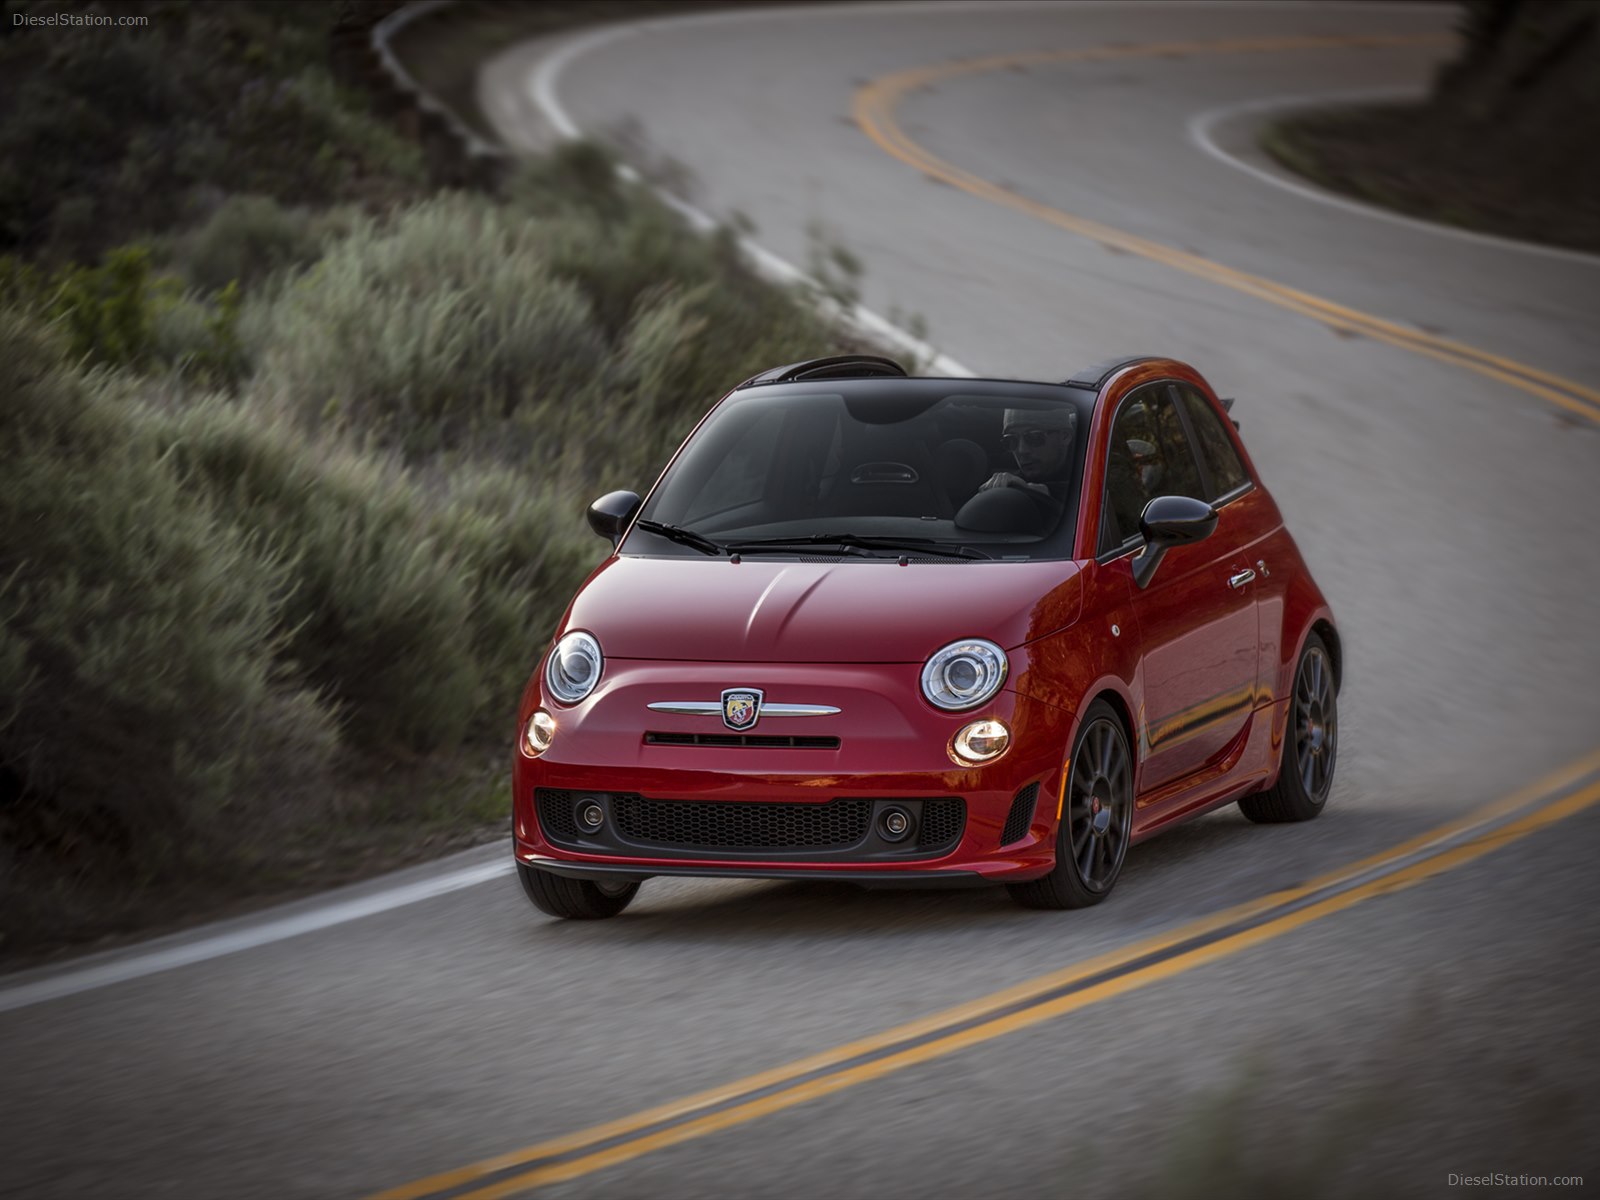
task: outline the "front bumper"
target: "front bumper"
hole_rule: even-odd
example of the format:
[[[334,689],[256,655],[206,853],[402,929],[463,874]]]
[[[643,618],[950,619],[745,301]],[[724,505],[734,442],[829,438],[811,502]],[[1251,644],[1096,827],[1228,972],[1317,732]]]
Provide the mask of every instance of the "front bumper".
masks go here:
[[[571,709],[545,705],[558,719],[554,744],[539,758],[518,753],[514,774],[515,854],[523,865],[577,877],[677,875],[836,879],[859,883],[954,884],[1034,879],[1052,869],[1065,753],[1072,740],[1071,713],[1005,690],[979,709],[959,714],[941,713],[922,701],[913,665],[691,664],[612,660],[597,693]],[[807,746],[703,745],[704,734],[727,734],[719,718],[655,712],[648,704],[717,694],[730,685],[763,688],[768,702],[833,705],[837,715],[759,721],[756,734],[805,736]],[[947,755],[950,739],[968,721],[993,717],[1011,727],[1012,744],[1000,758],[981,767],[960,766]],[[913,825],[903,839],[885,838],[879,819],[889,806],[909,813]],[[948,823],[952,802],[960,805],[959,833],[930,840],[923,835],[923,821]],[[592,830],[571,823],[577,804],[591,800],[605,813],[600,829]],[[808,830],[799,844],[785,844],[785,829]],[[534,688],[521,714],[523,721],[542,700]],[[848,807],[848,822],[821,818]],[[702,744],[682,744],[691,735],[701,735]]]

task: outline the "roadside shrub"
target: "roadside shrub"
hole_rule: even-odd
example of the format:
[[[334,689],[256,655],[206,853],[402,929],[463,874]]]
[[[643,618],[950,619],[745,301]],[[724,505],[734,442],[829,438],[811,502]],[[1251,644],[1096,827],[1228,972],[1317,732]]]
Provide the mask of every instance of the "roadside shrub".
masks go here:
[[[477,577],[428,527],[426,498],[401,470],[379,458],[312,441],[290,423],[251,406],[210,397],[164,417],[159,437],[186,487],[283,561],[285,592],[282,611],[283,657],[338,704],[348,739],[361,747],[431,749],[458,743],[485,699],[472,625]]]
[[[88,377],[65,365],[60,348],[15,310],[0,312],[0,391],[9,399],[0,418],[0,451],[8,467],[0,478],[0,621],[5,631],[0,663],[0,764],[18,783],[6,840],[64,855],[81,842],[120,844],[148,867],[203,844],[229,801],[269,779],[284,789],[322,767],[335,744],[332,716],[318,697],[286,676],[275,661],[289,586],[282,557],[189,497],[142,422],[141,411],[108,377]]]
[[[509,468],[482,468],[453,472],[449,494],[431,522],[437,536],[471,569],[478,583],[473,622],[473,646],[483,669],[484,688],[493,707],[485,711],[488,720],[498,723],[509,710],[548,641],[576,587],[602,556],[603,545],[588,527],[583,513],[589,497],[584,484],[547,475],[536,480]]]
[[[8,116],[0,126],[0,248],[57,261],[92,261],[108,248],[151,231],[167,230],[190,212],[193,199],[219,190],[266,194],[285,202],[325,202],[338,198],[384,199],[415,193],[425,180],[422,150],[372,115],[365,96],[336,88],[327,70],[328,38],[341,6],[232,0],[226,4],[150,4],[150,24],[129,37],[0,37],[0,107]],[[80,11],[99,4],[21,1],[25,8]]]
[[[189,284],[208,292],[218,291],[234,280],[246,289],[276,271],[309,263],[317,259],[321,248],[308,211],[284,208],[270,197],[255,195],[230,196],[205,223],[180,240],[177,250],[178,266]]]
[[[57,273],[48,290],[47,313],[61,322],[69,339],[69,349],[74,357],[108,365],[141,365],[149,359],[153,348],[152,330],[154,309],[161,301],[173,299],[176,281],[152,278],[150,249],[141,245],[129,245],[110,251],[99,267],[68,266]]]
[[[343,95],[319,66],[273,83],[258,77],[245,86],[228,114],[228,143],[235,148],[256,147],[261,153],[235,157],[233,187],[321,203],[332,200],[361,177],[386,176],[413,185],[422,183],[424,170],[421,148],[363,112],[356,97]],[[204,177],[225,184],[213,171]]]
[[[259,389],[280,398],[311,425],[334,423],[371,433],[416,455],[465,441],[476,432],[499,429],[518,408],[560,404],[599,372],[607,351],[582,296],[573,285],[549,277],[536,227],[484,202],[452,194],[414,207],[385,228],[369,221],[334,245],[313,269],[281,288],[245,320],[245,345],[260,365]]]
[[[598,143],[587,140],[563,141],[550,153],[526,159],[518,165],[504,186],[504,195],[513,207],[541,217],[582,215],[608,222],[622,218],[630,209],[629,199],[616,173],[617,160],[614,154]]]
[[[206,298],[193,292],[163,296],[151,314],[150,345],[156,360],[172,367],[181,375],[207,385],[226,387],[236,383],[245,372],[247,363],[238,335],[241,299],[238,283],[232,281],[212,297]]]

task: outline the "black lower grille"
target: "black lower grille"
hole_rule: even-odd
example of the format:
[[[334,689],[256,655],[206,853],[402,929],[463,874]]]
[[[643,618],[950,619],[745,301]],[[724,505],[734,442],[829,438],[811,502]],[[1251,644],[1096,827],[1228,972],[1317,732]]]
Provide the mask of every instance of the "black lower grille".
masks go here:
[[[1000,844],[1004,846],[1023,839],[1030,831],[1040,785],[1036,782],[1023,788],[1016,794],[1001,835]]]
[[[648,732],[644,736],[645,744],[737,748],[775,748],[840,749],[840,738],[832,736],[801,736]]]
[[[562,840],[574,840],[579,836],[575,820],[572,794],[567,791],[548,789],[535,789],[535,806],[538,818],[547,835]]]
[[[917,841],[918,848],[922,850],[934,850],[951,846],[960,839],[965,820],[965,802],[959,798],[941,798],[924,801],[922,808],[922,818]]]
[[[616,796],[612,810],[621,835],[632,841],[683,848],[800,849],[848,847],[861,841],[869,830],[872,802],[865,799],[838,799],[825,803],[782,803],[649,800],[638,796]]]

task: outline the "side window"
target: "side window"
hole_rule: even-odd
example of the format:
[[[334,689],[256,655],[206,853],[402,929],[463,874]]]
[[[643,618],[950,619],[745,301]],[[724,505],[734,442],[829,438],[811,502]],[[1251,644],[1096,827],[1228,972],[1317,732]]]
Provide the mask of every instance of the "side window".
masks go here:
[[[1102,511],[1100,550],[1101,554],[1139,539],[1139,516],[1150,499],[1163,495],[1184,495],[1206,500],[1196,459],[1167,385],[1158,385],[1142,390],[1123,402],[1113,426],[1108,451],[1105,499]]]
[[[1147,390],[1123,402],[1113,425],[1110,437],[1100,538],[1100,553],[1112,550],[1139,536],[1138,520],[1150,496],[1143,482],[1143,458],[1154,451],[1157,445],[1150,403],[1158,394]]]
[[[1186,408],[1190,423],[1199,442],[1199,447],[1214,488],[1214,494],[1210,499],[1229,493],[1247,482],[1248,477],[1231,439],[1212,405],[1202,396],[1191,388],[1179,386],[1179,390]]]
[[[1164,388],[1154,406],[1160,449],[1153,478],[1146,478],[1151,495],[1181,495],[1203,500],[1207,499],[1194,449],[1183,425],[1181,415],[1168,390]]]

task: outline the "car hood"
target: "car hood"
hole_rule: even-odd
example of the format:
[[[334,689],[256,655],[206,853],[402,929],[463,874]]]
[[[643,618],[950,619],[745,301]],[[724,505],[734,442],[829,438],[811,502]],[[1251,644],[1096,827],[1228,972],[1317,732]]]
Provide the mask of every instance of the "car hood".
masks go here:
[[[748,558],[736,564],[724,559],[612,557],[598,569],[576,596],[563,630],[584,629],[596,635],[607,657],[691,661],[792,662],[921,662],[940,647],[958,638],[984,637],[1008,649],[1072,624],[1080,602],[1079,569],[1073,562],[1002,563],[998,562],[914,563],[902,567],[892,561],[799,562]]]

